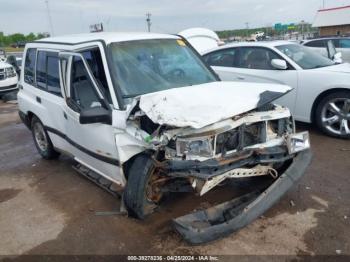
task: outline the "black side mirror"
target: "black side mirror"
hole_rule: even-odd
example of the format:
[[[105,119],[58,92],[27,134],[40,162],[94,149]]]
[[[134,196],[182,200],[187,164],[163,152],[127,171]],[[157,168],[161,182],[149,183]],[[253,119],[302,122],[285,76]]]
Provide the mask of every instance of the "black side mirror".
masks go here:
[[[80,116],[79,120],[80,124],[88,124],[97,123],[110,124],[112,123],[112,119],[110,111],[106,110],[105,108],[99,107],[94,107],[96,108],[91,108],[83,110],[80,112]]]

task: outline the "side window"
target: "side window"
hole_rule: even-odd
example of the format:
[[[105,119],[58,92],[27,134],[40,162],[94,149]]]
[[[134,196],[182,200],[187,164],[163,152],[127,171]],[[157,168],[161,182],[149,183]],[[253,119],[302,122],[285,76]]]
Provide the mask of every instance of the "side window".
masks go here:
[[[99,87],[100,87],[103,94],[107,99],[107,100],[110,104],[112,103],[111,98],[111,96],[108,87],[106,76],[103,65],[101,54],[99,48],[94,48],[92,49],[86,50],[82,52],[81,53],[88,63],[97,83],[98,83]]]
[[[36,79],[37,87],[44,90],[57,95],[61,95],[60,83],[59,76],[59,64],[58,53],[54,52],[44,51],[38,51],[37,56],[36,75]]]
[[[225,49],[214,52],[209,54],[204,57],[205,61],[211,66],[215,66],[232,67],[234,66],[236,51],[237,50],[232,48],[230,49]]]
[[[312,47],[325,48],[326,46],[325,41],[323,40],[315,40],[317,41],[312,41],[305,44],[305,46]]]
[[[85,66],[83,62],[80,57],[75,57],[72,64],[71,81],[71,95],[70,93],[71,98],[78,107],[78,109],[73,108],[73,110],[78,111],[82,109],[86,109],[96,107],[102,107],[100,100],[98,96]]]
[[[350,39],[340,39],[339,42],[339,47],[342,48],[350,48]]]
[[[36,49],[30,48],[31,49],[27,49],[26,56],[25,56],[24,75],[24,81],[29,84],[34,85],[35,81],[35,72],[36,54]]]
[[[240,49],[240,53],[238,67],[243,68],[255,69],[266,70],[276,70],[272,67],[271,63],[272,59],[282,59],[274,52],[266,48],[256,47],[244,47]]]
[[[51,52],[47,54],[47,90],[50,92],[61,95],[60,81],[59,76],[59,61],[58,54],[56,53],[51,53]]]
[[[46,89],[46,52],[42,51],[38,51],[37,57],[36,74],[36,79],[37,87],[41,88],[42,89]]]

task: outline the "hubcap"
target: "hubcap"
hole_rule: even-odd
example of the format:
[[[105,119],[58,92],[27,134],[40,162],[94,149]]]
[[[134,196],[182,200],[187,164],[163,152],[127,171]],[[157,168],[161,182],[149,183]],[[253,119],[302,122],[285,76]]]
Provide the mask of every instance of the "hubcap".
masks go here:
[[[46,151],[48,146],[47,138],[43,127],[40,123],[36,123],[34,126],[33,130],[34,132],[34,136],[37,144],[41,151]]]
[[[337,135],[350,135],[350,98],[337,98],[329,101],[324,107],[322,111],[322,123],[325,128],[331,132]]]

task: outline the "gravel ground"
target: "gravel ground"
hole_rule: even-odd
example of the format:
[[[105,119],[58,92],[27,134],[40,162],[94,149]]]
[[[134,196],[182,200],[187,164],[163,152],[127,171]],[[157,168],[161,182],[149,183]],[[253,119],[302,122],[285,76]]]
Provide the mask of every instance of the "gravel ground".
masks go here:
[[[192,247],[186,244],[171,228],[170,219],[189,212],[199,206],[203,207],[228,200],[242,190],[242,185],[215,190],[202,199],[189,194],[182,194],[167,201],[166,205],[145,221],[140,221],[119,215],[103,216],[96,215],[96,211],[117,211],[121,202],[75,172],[71,167],[73,163],[71,159],[64,157],[51,161],[42,160],[37,153],[29,130],[20,122],[17,112],[17,104],[0,103],[0,255],[71,254],[80,255],[133,254],[154,255],[158,254],[173,255],[288,255],[290,259],[310,255],[350,255],[350,142],[327,137],[317,132],[309,125],[299,124],[298,129],[310,131],[314,158],[312,164],[299,184],[292,189],[283,199],[260,218],[240,231],[225,238],[206,245]],[[271,261],[268,256],[265,261]],[[246,182],[252,186],[251,181]]]

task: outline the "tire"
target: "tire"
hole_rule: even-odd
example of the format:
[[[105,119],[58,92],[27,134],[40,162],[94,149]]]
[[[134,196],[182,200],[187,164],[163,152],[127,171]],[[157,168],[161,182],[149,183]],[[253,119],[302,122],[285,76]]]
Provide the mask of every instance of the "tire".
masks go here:
[[[315,115],[315,121],[318,128],[324,133],[330,136],[345,139],[350,139],[350,91],[339,91],[330,94],[323,98],[318,104],[316,108]]]
[[[154,174],[155,168],[153,161],[149,155],[142,154],[136,157],[133,162],[129,170],[128,175],[128,180],[126,188],[124,192],[124,202],[129,214],[134,217],[141,219],[144,219],[147,215],[151,214],[158,205],[160,199],[153,201],[148,198],[147,193],[148,188],[148,184],[151,178]]]
[[[55,151],[52,142],[45,129],[41,121],[35,116],[33,116],[31,122],[31,127],[34,143],[39,153],[42,157],[43,158],[47,160],[56,159],[60,155],[59,152]]]

